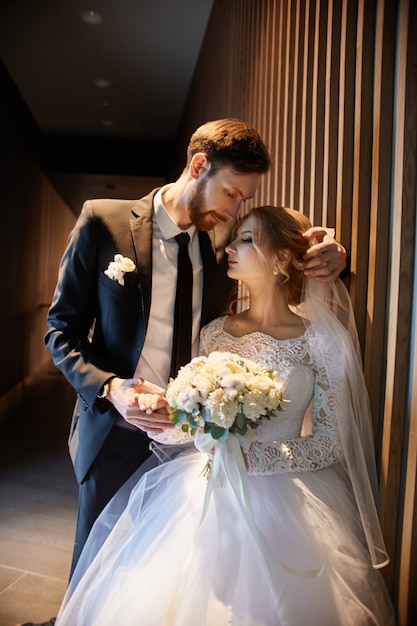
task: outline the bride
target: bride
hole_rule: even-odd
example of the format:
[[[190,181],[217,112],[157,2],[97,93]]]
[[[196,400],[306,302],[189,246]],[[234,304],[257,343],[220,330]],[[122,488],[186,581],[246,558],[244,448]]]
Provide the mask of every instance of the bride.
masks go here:
[[[282,409],[244,436],[230,433],[226,439],[209,439],[208,445],[196,447],[192,436],[178,428],[154,436],[153,450],[162,463],[145,473],[141,472],[118,493],[96,522],[58,615],[57,626],[278,626],[394,625],[393,610],[379,569],[388,563],[375,505],[377,486],[371,422],[352,313],[347,293],[340,281],[334,284],[303,280],[303,257],[309,244],[301,235],[309,226],[307,218],[295,211],[265,206],[254,209],[239,222],[233,243],[227,248],[230,276],[246,286],[250,306],[241,312],[216,319],[201,331],[201,355],[230,351],[275,371],[285,401]],[[152,400],[140,393],[139,403],[145,407]],[[206,459],[211,459],[211,473],[205,476]]]

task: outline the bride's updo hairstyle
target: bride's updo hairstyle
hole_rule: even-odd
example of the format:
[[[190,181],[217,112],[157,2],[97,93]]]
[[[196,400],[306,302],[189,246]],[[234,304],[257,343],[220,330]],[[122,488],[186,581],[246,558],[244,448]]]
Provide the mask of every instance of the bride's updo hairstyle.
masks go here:
[[[288,208],[268,206],[260,206],[252,209],[249,214],[241,219],[245,220],[250,214],[254,222],[253,231],[254,245],[262,256],[266,254],[277,254],[276,269],[278,282],[285,291],[288,305],[296,305],[300,304],[305,263],[303,256],[309,247],[309,241],[301,235],[311,227],[310,220],[303,214],[298,211]]]

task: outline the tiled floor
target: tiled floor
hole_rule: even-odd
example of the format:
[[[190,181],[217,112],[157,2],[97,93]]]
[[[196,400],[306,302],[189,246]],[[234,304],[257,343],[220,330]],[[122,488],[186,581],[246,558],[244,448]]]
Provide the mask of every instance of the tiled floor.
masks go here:
[[[18,410],[0,419],[0,626],[14,626],[20,622],[31,621],[42,622],[56,615],[67,585],[75,527],[77,500],[77,487],[67,449],[67,438],[75,394],[51,364],[43,373],[27,384],[22,403]]]

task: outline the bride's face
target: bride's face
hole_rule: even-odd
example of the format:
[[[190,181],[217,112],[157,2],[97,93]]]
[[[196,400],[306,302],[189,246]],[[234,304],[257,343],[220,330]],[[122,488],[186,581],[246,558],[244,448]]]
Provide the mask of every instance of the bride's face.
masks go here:
[[[225,249],[228,256],[228,276],[246,283],[254,280],[263,281],[272,277],[274,263],[271,255],[261,250],[258,246],[254,244],[254,218],[250,216],[239,226],[234,241]]]

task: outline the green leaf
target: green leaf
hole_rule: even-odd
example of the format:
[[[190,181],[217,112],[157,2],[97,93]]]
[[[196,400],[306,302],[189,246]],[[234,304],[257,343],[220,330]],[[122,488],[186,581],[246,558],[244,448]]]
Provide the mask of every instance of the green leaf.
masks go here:
[[[206,423],[209,422],[210,422],[210,414],[209,410],[205,407],[203,405],[200,410],[201,417],[203,418]]]
[[[187,421],[187,413],[183,411],[179,410],[173,412],[170,416],[171,421],[175,424],[173,425],[178,425],[182,424]]]
[[[190,427],[195,429],[198,427],[199,423],[199,415],[197,419],[196,420],[193,416],[189,416],[188,421]]]
[[[214,440],[215,439],[219,439],[223,436],[226,431],[226,429],[222,427],[216,426],[218,425],[213,424],[211,428],[210,433]]]

